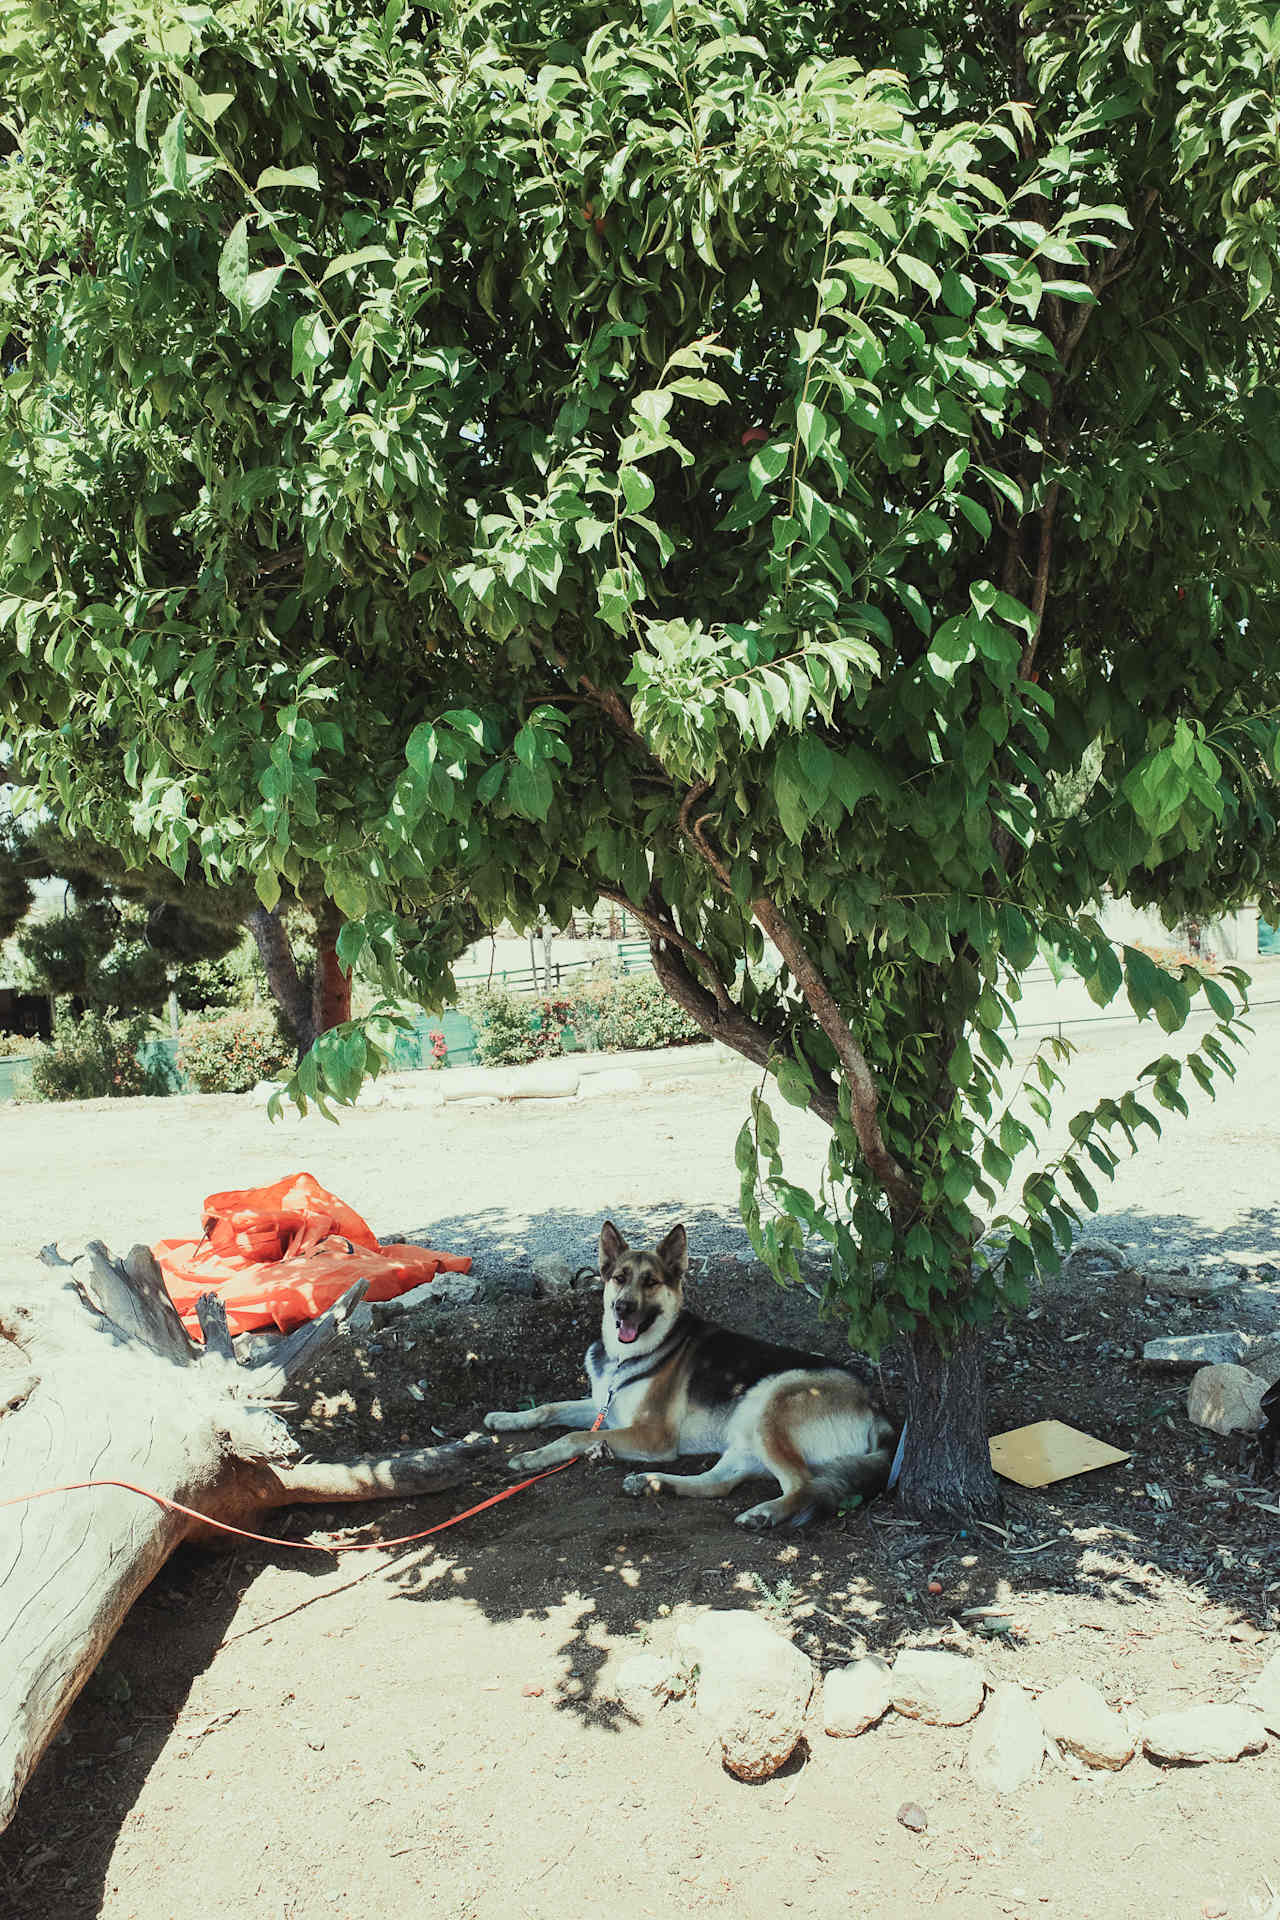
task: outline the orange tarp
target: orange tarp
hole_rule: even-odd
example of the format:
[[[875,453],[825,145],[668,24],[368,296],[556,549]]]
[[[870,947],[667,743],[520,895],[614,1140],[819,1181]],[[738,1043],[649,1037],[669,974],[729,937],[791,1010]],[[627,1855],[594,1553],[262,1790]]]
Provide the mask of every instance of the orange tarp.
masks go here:
[[[216,1292],[226,1305],[228,1325],[232,1334],[273,1327],[286,1332],[326,1311],[358,1278],[369,1279],[366,1300],[385,1301],[434,1278],[439,1271],[469,1272],[471,1258],[409,1245],[381,1246],[367,1222],[305,1172],[256,1190],[231,1190],[207,1197],[200,1240],[162,1240],[153,1247],[171,1297],[190,1335],[201,1338],[194,1303],[203,1292]]]

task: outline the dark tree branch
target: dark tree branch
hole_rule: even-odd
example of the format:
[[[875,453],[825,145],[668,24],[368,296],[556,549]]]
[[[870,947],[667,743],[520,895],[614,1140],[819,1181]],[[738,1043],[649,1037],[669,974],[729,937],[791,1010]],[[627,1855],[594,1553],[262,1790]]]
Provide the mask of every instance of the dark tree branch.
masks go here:
[[[620,890],[602,887],[598,890],[602,898],[607,898],[636,914],[649,932],[651,941],[660,940],[676,947],[699,965],[709,977],[716,1002],[722,1008],[732,1006],[732,999],[727,986],[710,955],[680,931],[656,887],[652,888],[643,905],[639,905]]]
[[[751,914],[785,960],[804,999],[838,1054],[850,1095],[850,1118],[867,1164],[897,1213],[911,1213],[918,1206],[919,1194],[885,1145],[879,1121],[877,1088],[866,1057],[796,929],[768,895],[761,893],[751,901]],[[698,803],[711,789],[703,781],[690,788],[681,807],[680,828],[725,888],[730,889],[730,872],[706,833],[706,814],[697,814]]]
[[[660,934],[652,934],[650,946],[655,973],[665,990],[709,1035],[765,1069],[777,1056],[781,1034],[774,1034],[731,1002],[723,1006],[696,980],[679,949],[668,945]],[[834,1084],[828,1079],[817,1082],[809,1102],[810,1109],[830,1127],[840,1119],[838,1095]]]

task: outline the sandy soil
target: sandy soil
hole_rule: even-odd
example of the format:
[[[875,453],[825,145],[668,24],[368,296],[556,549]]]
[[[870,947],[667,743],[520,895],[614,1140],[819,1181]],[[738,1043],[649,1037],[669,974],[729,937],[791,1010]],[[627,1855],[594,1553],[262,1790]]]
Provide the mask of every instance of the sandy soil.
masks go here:
[[[1242,1078],[1121,1172],[1096,1229],[1142,1265],[1231,1261],[1242,1279],[1225,1305],[1189,1307],[1081,1258],[992,1349],[993,1428],[1056,1414],[1133,1451],[1129,1465],[1034,1494],[1011,1489],[1002,1532],[930,1537],[882,1503],[799,1537],[759,1539],[732,1526],[739,1503],[629,1503],[612,1464],[582,1464],[425,1546],[348,1558],[265,1551],[179,1556],[138,1603],[0,1840],[0,1913],[8,1920],[203,1920],[426,1913],[464,1920],[802,1911],[817,1917],[1055,1913],[1076,1920],[1174,1920],[1280,1912],[1280,1746],[1230,1767],[1162,1768],[1139,1758],[1121,1774],[1075,1780],[1060,1768],[1007,1802],[976,1792],[963,1767],[969,1734],[892,1718],[856,1742],[827,1739],[816,1706],[807,1748],[773,1782],[747,1788],[725,1776],[692,1715],[678,1703],[640,1724],[615,1699],[612,1676],[627,1652],[666,1645],[686,1608],[752,1605],[795,1637],[825,1669],[866,1648],[964,1644],[998,1677],[1042,1688],[1075,1671],[1136,1712],[1234,1696],[1280,1640],[1277,1490],[1257,1481],[1249,1443],[1216,1440],[1186,1425],[1180,1385],[1142,1371],[1133,1355],[1152,1333],[1229,1324],[1280,1332],[1280,1124],[1275,1016],[1267,1013]],[[0,1258],[7,1266],[49,1238],[126,1245],[192,1227],[205,1193],[306,1166],[378,1227],[475,1254],[478,1273],[517,1278],[540,1247],[586,1262],[604,1212],[639,1237],[684,1216],[700,1260],[693,1303],[718,1317],[839,1352],[840,1338],[803,1293],[781,1294],[750,1265],[736,1219],[731,1151],[750,1077],[733,1069],[660,1094],[437,1113],[378,1110],[276,1126],[239,1098],[0,1109]],[[488,1407],[575,1390],[598,1304],[586,1291],[557,1302],[513,1297],[373,1331],[313,1380],[300,1416],[310,1450],[336,1454],[468,1430]],[[1123,1085],[1162,1043],[1121,1024],[1089,1036],[1075,1071],[1076,1106]],[[290,1515],[281,1532],[332,1539],[361,1521],[390,1537],[441,1518],[469,1500],[449,1495],[395,1506]],[[816,1165],[822,1133],[787,1109],[784,1121],[797,1166]],[[1008,1602],[1013,1630],[984,1638],[964,1609]],[[897,1824],[904,1801],[927,1809],[924,1834]],[[476,1497],[504,1483],[496,1460]]]

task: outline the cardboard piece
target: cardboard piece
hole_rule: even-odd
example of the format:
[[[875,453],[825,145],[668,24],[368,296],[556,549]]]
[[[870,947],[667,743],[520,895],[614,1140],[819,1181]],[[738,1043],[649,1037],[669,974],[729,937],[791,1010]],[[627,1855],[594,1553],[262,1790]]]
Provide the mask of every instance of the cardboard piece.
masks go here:
[[[1039,1488],[1068,1477],[1128,1460],[1130,1455],[1057,1420],[1043,1420],[993,1437],[989,1441],[991,1464],[997,1474],[1027,1488]]]

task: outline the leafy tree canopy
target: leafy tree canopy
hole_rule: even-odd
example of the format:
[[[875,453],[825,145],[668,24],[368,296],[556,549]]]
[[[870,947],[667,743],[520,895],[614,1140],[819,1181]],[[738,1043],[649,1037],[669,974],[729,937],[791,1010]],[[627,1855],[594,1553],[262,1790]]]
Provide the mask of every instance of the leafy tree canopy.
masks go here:
[[[0,938],[17,932],[17,951],[29,971],[32,990],[72,998],[79,1008],[127,1015],[160,1010],[172,990],[189,1011],[222,1001],[227,989],[210,963],[223,959],[243,939],[243,927],[227,906],[234,893],[204,884],[198,877],[184,886],[158,862],[130,871],[118,855],[85,837],[65,838],[49,821],[32,830],[10,819],[0,833]],[[33,882],[54,877],[67,884],[63,910],[32,922],[26,919],[35,898]]]
[[[787,1184],[764,1101],[739,1142],[748,1222],[784,1270],[806,1228],[832,1243],[834,1291],[856,1337],[951,1341],[1020,1293],[1137,1131],[1183,1103],[1178,1062],[1161,1054],[1135,1091],[1073,1121],[1073,1148],[1026,1179],[999,1258],[974,1257],[975,1221],[1047,1118],[1057,1072],[1048,1058],[1010,1104],[1003,1023],[1039,942],[1173,1032],[1202,988],[1219,1023],[1191,1058],[1198,1079],[1227,1064],[1237,1001],[1218,984],[1113,951],[1093,916],[1106,887],[1182,915],[1273,894],[1279,652],[1270,500],[1280,467],[1273,297],[1279,25],[1237,0],[813,5],[761,0],[506,0],[426,11],[403,0],[240,6],[1,0],[0,95],[9,102],[0,268],[5,348],[0,708],[45,794],[114,845],[228,882],[251,874],[265,906],[319,873],[345,916],[344,957],[438,997],[474,909],[520,921],[622,898],[647,920],[668,989],[832,1125],[830,1185],[816,1197]],[[376,1026],[328,1035],[303,1064],[302,1090],[351,1093],[387,1036]],[[760,1219],[758,1155],[784,1212]],[[756,966],[769,939],[785,963],[776,980]]]

